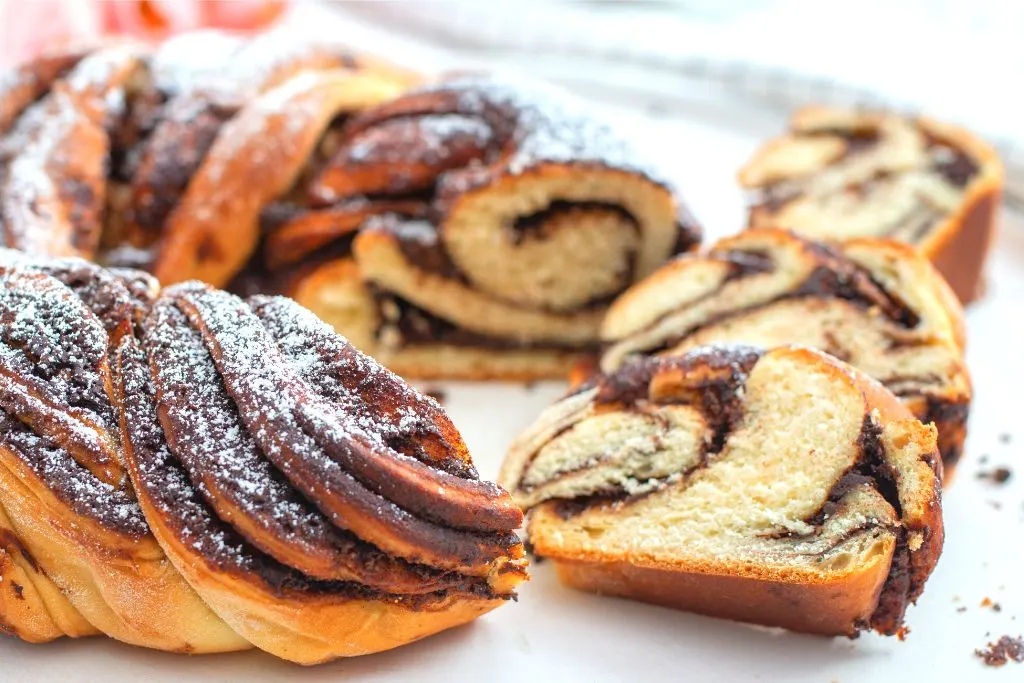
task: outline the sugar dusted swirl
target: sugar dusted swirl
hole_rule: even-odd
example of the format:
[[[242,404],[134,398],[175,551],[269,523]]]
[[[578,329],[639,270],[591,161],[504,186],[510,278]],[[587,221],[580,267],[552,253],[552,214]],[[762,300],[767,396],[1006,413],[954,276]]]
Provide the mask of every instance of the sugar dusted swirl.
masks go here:
[[[176,37],[154,49],[125,44],[41,56],[0,78],[0,208],[0,245],[44,256],[76,256],[113,265],[145,268],[167,284],[195,277],[224,286],[258,248],[260,210],[287,193],[306,168],[322,138],[350,113],[402,91],[408,76],[355,58],[340,45],[281,29],[244,39],[208,31]]]
[[[479,478],[459,434],[438,405],[356,350],[303,308],[284,298],[258,297],[249,302],[196,282],[169,287],[158,296],[155,281],[138,272],[107,271],[81,261],[46,261],[3,250],[0,263],[0,515],[0,565],[31,586],[29,612],[20,607],[21,593],[0,596],[0,618],[5,628],[31,641],[101,632],[143,646],[195,653],[256,647],[304,664],[386,649],[472,619],[506,601],[526,576],[523,548],[515,532],[523,516],[504,490]]]

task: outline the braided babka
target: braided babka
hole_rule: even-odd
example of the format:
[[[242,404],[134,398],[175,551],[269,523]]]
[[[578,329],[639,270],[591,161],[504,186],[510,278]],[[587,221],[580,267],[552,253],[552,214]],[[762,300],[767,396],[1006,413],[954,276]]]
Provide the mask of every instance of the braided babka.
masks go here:
[[[247,39],[207,31],[174,37],[154,50],[126,44],[40,57],[9,74],[0,89],[0,245],[46,256],[77,256],[111,265],[145,268],[165,284],[198,278],[222,287],[240,270],[259,246],[259,215],[266,205],[286,194],[305,171],[325,135],[330,136],[352,112],[395,96],[410,84],[410,76],[351,54],[339,45],[312,40],[282,29]]]
[[[749,343],[766,347],[795,343],[818,348],[860,369],[897,394],[920,421],[936,423],[940,450],[948,475],[962,454],[972,390],[964,359],[962,310],[955,296],[925,257],[911,247],[893,241],[862,238],[831,248],[776,229],[753,229],[718,242],[704,253],[684,256],[667,265],[620,297],[611,307],[602,327],[603,354],[600,367],[612,372],[636,356],[677,354],[713,342]]]
[[[536,86],[465,76],[424,86],[360,114],[346,125],[335,152],[309,187],[313,210],[281,209],[266,241],[267,264],[273,272],[292,271],[286,291],[398,373],[419,377],[512,378],[562,377],[573,361],[596,347],[598,326],[609,301],[631,283],[653,271],[672,254],[688,250],[699,241],[699,229],[655,171],[644,166],[624,142],[583,112],[580,104]]]
[[[131,44],[42,57],[16,71],[0,89],[0,244],[39,255],[81,257],[107,265],[149,270],[164,286],[193,278],[244,293],[288,293],[398,372],[423,377],[560,377],[581,354],[593,354],[606,305],[628,285],[699,241],[699,229],[663,179],[606,127],[589,117],[581,104],[534,85],[464,75],[406,92],[413,77],[340,48],[278,30],[249,40],[207,31],[175,37],[152,52]]]
[[[838,241],[862,237],[887,237],[921,247],[965,304],[980,295],[983,282],[983,267],[993,237],[1003,180],[1002,166],[993,148],[963,128],[922,117],[910,118],[887,112],[850,110],[815,106],[797,110],[791,120],[791,132],[764,145],[738,174],[741,185],[751,191],[749,227],[781,227],[815,239]]]
[[[192,653],[258,648],[304,665],[387,649],[471,620],[508,600],[525,576],[524,548],[515,534],[523,516],[504,490],[480,480],[463,441],[441,408],[346,342],[306,310],[284,298],[261,296],[245,300],[194,281],[157,291],[156,280],[136,271],[105,270],[80,260],[44,260],[0,249],[0,629],[34,642],[102,633],[135,645]]]
[[[529,511],[528,538],[538,556],[553,559],[562,581],[584,590],[632,598],[720,617],[828,635],[853,635],[868,627],[884,634],[901,634],[905,608],[917,599],[941,552],[943,535],[935,428],[918,423],[890,392],[852,367],[807,347],[780,347],[766,352],[738,345],[697,348],[682,356],[643,358],[610,374],[600,375],[551,407],[511,446],[499,479]]]

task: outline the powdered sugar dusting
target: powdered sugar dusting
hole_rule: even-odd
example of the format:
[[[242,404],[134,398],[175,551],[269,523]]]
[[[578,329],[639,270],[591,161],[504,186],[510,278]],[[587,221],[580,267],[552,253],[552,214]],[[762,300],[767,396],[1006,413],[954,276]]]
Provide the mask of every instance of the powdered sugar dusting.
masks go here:
[[[107,357],[107,332],[98,318],[65,285],[28,265],[10,266],[5,262],[0,270],[0,368],[6,376],[0,391],[0,438],[49,489],[76,512],[114,530],[135,535],[145,534],[145,523],[129,493],[119,485],[123,482],[105,483],[79,464],[67,449],[72,448],[76,458],[90,458],[92,465],[111,465],[118,455],[112,450],[118,442],[116,417],[103,381]]]
[[[74,293],[58,281],[38,271],[15,269],[0,275],[0,362],[6,371],[16,375],[34,394],[47,404],[66,407],[69,416],[54,426],[51,420],[42,421],[41,426],[52,425],[54,429],[70,430],[68,437],[84,445],[97,443],[96,425],[111,433],[116,433],[116,420],[104,384],[107,350],[107,333],[101,322]],[[45,408],[37,401],[40,411]]]
[[[250,301],[279,346],[283,355],[305,381],[341,411],[358,416],[363,425],[361,431],[381,447],[399,443],[413,445],[423,439],[439,439],[444,445],[448,458],[440,462],[435,455],[415,448],[409,449],[406,454],[462,477],[476,479],[477,475],[469,460],[449,457],[464,450],[464,445],[439,432],[438,424],[448,425],[455,432],[442,407],[433,399],[418,392],[389,370],[356,349],[310,312],[287,299],[276,297],[255,297]]]
[[[386,576],[380,576],[381,571],[400,571],[382,553],[333,528],[324,516],[312,507],[290,486],[264,457],[254,439],[250,436],[226,390],[200,334],[189,325],[184,315],[168,300],[162,300],[147,321],[145,343],[152,366],[162,408],[173,433],[173,451],[208,505],[215,507],[221,502],[245,515],[254,532],[240,525],[239,530],[249,541],[289,565],[305,557],[318,556],[335,565],[335,576],[378,584]],[[264,534],[269,534],[276,542],[267,544]],[[298,569],[308,563],[298,561]]]
[[[568,164],[589,164],[641,174],[664,183],[663,175],[647,161],[642,159],[625,139],[617,135],[609,125],[595,117],[582,102],[555,88],[534,82],[473,76],[452,78],[416,91],[411,96],[423,93],[436,93],[451,97],[450,106],[454,113],[478,117],[488,122],[499,139],[499,146],[508,153],[502,157],[503,171],[512,174],[520,174],[545,163]]]

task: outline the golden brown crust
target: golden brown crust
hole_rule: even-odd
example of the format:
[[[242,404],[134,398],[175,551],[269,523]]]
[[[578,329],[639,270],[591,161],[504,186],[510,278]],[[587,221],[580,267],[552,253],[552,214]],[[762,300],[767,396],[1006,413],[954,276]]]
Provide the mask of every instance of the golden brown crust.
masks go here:
[[[820,583],[783,581],[749,580],[725,570],[702,567],[640,567],[627,562],[588,561],[565,559],[553,559],[560,581],[584,591],[627,598],[724,619],[748,621],[798,632],[854,636],[857,632],[856,624],[866,622],[873,612],[889,569],[882,555],[871,567]]]
[[[64,636],[79,637],[94,635],[100,633],[86,621],[48,576],[44,573],[36,560],[20,540],[6,512],[0,506],[0,597],[0,633],[10,634],[32,643],[48,642]]]

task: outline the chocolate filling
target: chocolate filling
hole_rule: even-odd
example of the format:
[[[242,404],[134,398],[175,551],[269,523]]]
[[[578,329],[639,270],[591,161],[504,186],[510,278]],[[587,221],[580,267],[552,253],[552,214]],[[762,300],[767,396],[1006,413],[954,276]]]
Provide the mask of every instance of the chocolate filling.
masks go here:
[[[927,409],[922,421],[934,423],[940,435],[939,440],[940,451],[944,467],[949,468],[954,467],[962,455],[963,446],[970,409],[970,402],[954,402],[926,393]]]
[[[926,141],[931,169],[957,188],[964,189],[981,170],[976,160],[960,148],[920,127]],[[792,181],[780,181],[753,191],[749,204],[759,210],[772,214],[778,213],[790,202],[802,194]],[[856,130],[828,129],[805,134],[806,137],[825,135],[842,137],[846,142],[846,149],[834,163],[840,163],[869,150],[881,142],[877,130]],[[932,211],[919,219],[908,240],[913,243],[922,239],[942,216]],[[882,172],[876,178],[856,187],[846,189],[867,195],[873,182],[890,176],[890,172]],[[899,222],[883,235],[890,234],[903,225]]]
[[[845,260],[823,245],[812,245],[831,263],[816,267],[801,285],[792,291],[765,302],[715,315],[691,327],[642,352],[653,355],[661,353],[676,346],[697,331],[789,299],[813,297],[842,299],[866,310],[879,309],[889,320],[902,327],[913,330],[921,320],[909,306],[874,280],[867,271]],[[733,269],[723,280],[723,284],[752,275],[771,271],[774,266],[770,257],[762,253],[733,251],[715,255],[733,265]],[[650,322],[642,331],[650,330],[675,312],[672,311]],[[605,343],[606,349],[617,342]],[[714,296],[714,291],[703,298]]]
[[[512,244],[519,244],[529,239],[543,239],[546,235],[548,224],[553,221],[567,216],[571,216],[576,212],[602,212],[613,213],[632,226],[634,230],[639,230],[639,222],[633,214],[621,206],[613,203],[597,201],[578,201],[554,200],[545,208],[533,213],[516,217],[511,227]]]
[[[378,330],[378,339],[382,338],[386,330],[396,331],[400,346],[432,345],[441,344],[463,347],[475,347],[499,350],[514,350],[533,349],[540,350],[586,352],[598,350],[596,344],[591,347],[570,343],[521,341],[513,338],[499,338],[468,331],[429,313],[398,296],[375,287],[371,287],[372,294],[377,305],[380,318],[385,322]]]
[[[701,411],[711,431],[711,437],[702,444],[701,459],[695,466],[669,476],[688,475],[707,466],[711,458],[721,452],[729,435],[742,416],[741,392],[750,372],[761,357],[762,350],[740,345],[708,347],[679,357],[646,357],[625,366],[612,374],[594,379],[574,392],[598,389],[594,401],[595,407],[612,406],[634,411],[654,419],[658,417],[643,410],[649,402],[657,404],[684,404],[696,407]],[[556,503],[558,512],[565,519],[592,506],[611,502],[630,503],[652,493],[659,487],[652,487],[642,493],[629,493],[617,487],[610,487],[590,495]],[[676,373],[670,395],[651,397],[651,380],[660,373]],[[599,455],[571,471],[561,472],[550,480],[522,490],[528,490],[601,463]]]
[[[451,259],[440,239],[438,229],[432,222],[425,220],[405,220],[398,216],[393,216],[391,220],[375,223],[394,236],[404,257],[419,268],[456,281],[465,282],[463,274]]]
[[[881,442],[881,428],[870,416],[866,414],[858,439],[860,454],[855,463],[834,483],[821,507],[813,514],[804,520],[808,525],[819,527],[830,517],[839,512],[839,504],[843,497],[858,486],[870,485],[877,489],[895,511],[897,516],[901,516],[901,510],[894,478],[891,467],[885,460],[884,448]]]
[[[21,556],[34,572],[40,572],[39,565],[34,557],[15,534],[11,531],[7,529],[0,529],[0,548],[9,554],[16,553]]]
[[[866,414],[859,438],[860,456],[852,467],[838,479],[829,492],[825,502],[817,512],[806,520],[808,524],[819,526],[830,516],[838,511],[839,502],[851,490],[859,486],[869,485],[876,489],[893,509],[897,518],[902,519],[903,513],[897,486],[897,474],[885,457],[884,447],[881,442],[882,428],[870,416]],[[911,560],[911,553],[907,542],[908,534],[905,526],[901,525],[891,530],[896,536],[896,546],[888,574],[875,610],[870,618],[870,626],[884,634],[897,634],[902,627],[902,618],[908,605],[921,592],[921,580],[915,577]]]

